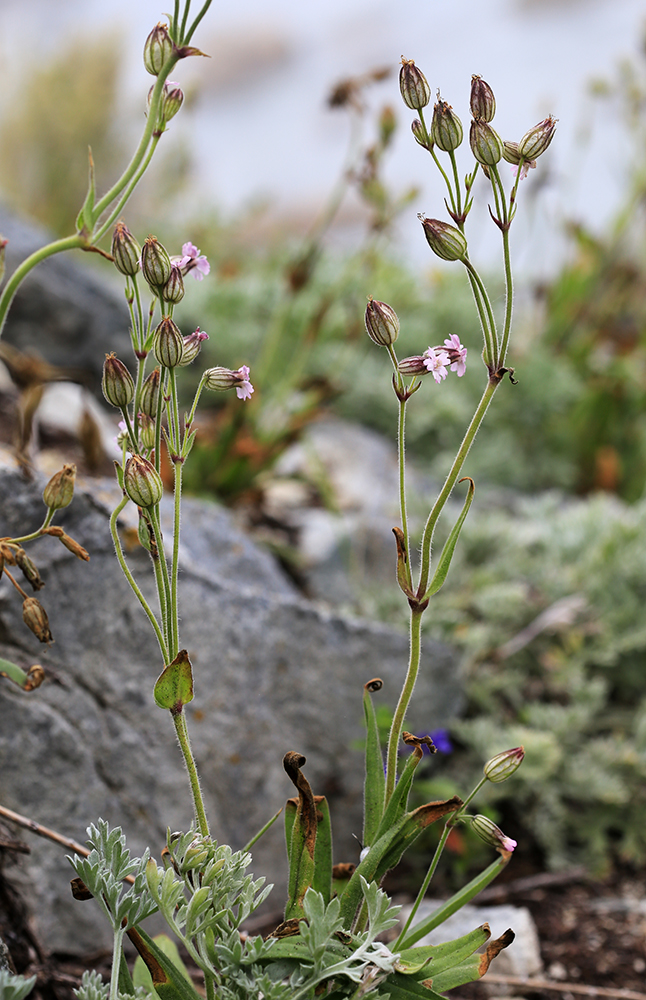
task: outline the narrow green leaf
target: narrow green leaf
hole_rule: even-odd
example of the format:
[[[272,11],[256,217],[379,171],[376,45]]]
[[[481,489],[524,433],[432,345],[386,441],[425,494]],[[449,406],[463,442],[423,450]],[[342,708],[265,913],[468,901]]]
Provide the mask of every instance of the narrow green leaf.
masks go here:
[[[384,764],[377,721],[371,694],[380,689],[384,684],[378,677],[364,685],[363,703],[366,728],[366,741],[364,802],[363,846],[370,846],[374,841],[383,816],[385,792],[385,781]]]
[[[321,894],[326,905],[330,902],[332,894],[332,833],[329,806],[324,796],[314,796],[316,811],[317,826],[314,861],[314,876],[312,882],[312,888]]]
[[[400,944],[403,949],[409,948],[419,940],[442,923],[481,892],[486,886],[496,878],[508,863],[510,856],[501,855],[496,861],[468,883],[428,917],[410,928],[405,938]]]
[[[414,773],[422,758],[423,752],[421,748],[414,747],[391,796],[377,832],[377,839],[398,821],[407,811],[409,795],[413,780]]]
[[[150,972],[154,988],[162,1000],[201,1000],[200,995],[173,962],[158,946],[141,927],[129,929],[128,935]]]
[[[298,800],[293,798],[286,801],[284,814],[285,826],[285,834],[288,863],[291,863],[291,848],[293,827],[296,816]]]
[[[118,974],[118,984],[119,992],[125,995],[134,995],[134,984],[126,960],[125,956],[122,949],[121,953]],[[150,989],[152,992],[152,979],[150,982]]]
[[[242,849],[243,853],[249,851],[254,844],[268,831],[281,814],[282,810],[281,807],[270,819],[247,843]]]
[[[369,883],[374,881],[379,882],[383,876],[397,864],[405,851],[426,827],[449,813],[457,810],[463,804],[459,798],[455,797],[451,800],[429,803],[403,816],[372,845],[368,853],[355,870],[341,899],[341,911],[344,927],[349,928],[352,924],[359,906],[363,900],[361,885],[361,876]]]
[[[397,964],[397,972],[425,979],[453,967],[466,959],[487,942],[490,937],[489,926],[485,924],[464,935],[450,942],[443,942],[436,945],[429,945],[405,949],[400,952],[400,958]],[[419,976],[421,970],[424,975]]]
[[[302,755],[290,750],[283,759],[283,764],[299,795],[291,833],[291,845],[288,850],[289,862],[288,900],[285,912],[285,920],[303,917],[303,900],[307,891],[312,885],[315,873],[315,851],[317,831],[316,807],[310,785],[300,769],[307,759]]]
[[[438,565],[424,598],[428,598],[439,591],[446,579],[460,533],[473,499],[475,491],[474,481],[469,477],[463,477],[460,482],[468,480],[469,486],[466,498],[460,515],[445,544],[439,560]]]
[[[432,989],[427,987],[408,977],[395,972],[390,974],[383,982],[380,987],[380,990],[389,994],[390,1000],[415,1000],[415,998],[424,998],[424,1000],[446,1000],[446,998],[437,993]]]
[[[432,988],[441,991],[449,990],[467,983],[476,981],[484,976],[494,958],[505,948],[513,942],[515,936],[512,930],[507,930],[500,937],[489,942],[483,954],[474,954],[470,958],[451,968],[432,977]]]
[[[157,680],[154,689],[154,698],[157,705],[163,709],[168,709],[176,713],[180,711],[182,707],[193,699],[193,680],[191,664],[186,650],[181,650],[173,661],[166,667]]]
[[[172,963],[188,982],[192,983],[189,972],[181,958],[176,943],[166,934],[162,933],[157,935],[152,939],[155,944]],[[140,954],[135,961],[131,986],[144,986],[150,993],[153,989],[153,982],[149,969]],[[134,991],[130,989],[130,994]]]
[[[81,232],[85,229],[89,235],[93,228],[94,222],[93,213],[95,198],[95,178],[94,163],[91,148],[88,146],[88,189],[84,203],[77,217],[76,224],[77,232]]]

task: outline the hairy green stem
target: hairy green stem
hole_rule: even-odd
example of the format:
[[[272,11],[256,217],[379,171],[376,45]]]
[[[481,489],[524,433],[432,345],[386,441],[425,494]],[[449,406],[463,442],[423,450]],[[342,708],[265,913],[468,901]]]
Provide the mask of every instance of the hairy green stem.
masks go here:
[[[77,234],[53,242],[35,251],[20,264],[9,278],[0,296],[0,337],[5,323],[8,310],[19,286],[28,273],[38,264],[50,256],[63,251],[81,247],[85,245],[85,240]]]
[[[166,612],[166,620],[165,627],[167,644],[169,652],[173,649],[174,637],[174,625],[170,611],[172,607],[170,581],[164,548],[163,538],[159,518],[159,505],[148,508],[158,554],[158,561],[163,585],[160,592],[160,607],[162,603],[162,595]]]
[[[386,806],[393,793],[397,778],[397,763],[399,743],[406,713],[411,699],[419,670],[421,651],[421,620],[423,612],[418,609],[411,609],[409,653],[409,663],[406,676],[392,722],[388,742],[385,796],[384,801]]]
[[[469,259],[465,258],[462,262],[467,270],[469,277],[472,282],[472,288],[477,287],[479,296],[474,295],[475,300],[488,349],[491,353],[491,362],[495,370],[498,366],[498,343],[496,323],[490,300],[482,279]],[[487,341],[487,329],[490,333]]]
[[[125,496],[113,512],[110,519],[110,528],[116,555],[122,570],[132,590],[142,606],[150,621],[157,637],[164,663],[169,662],[166,642],[156,618],[135,580],[126,562],[118,535],[117,520],[119,515],[129,501]]]
[[[437,846],[426,875],[415,900],[408,918],[397,939],[391,949],[393,952],[397,952],[401,947],[401,943],[404,939],[413,920],[426,893],[437,868],[440,859],[453,826],[453,821],[447,821]]]
[[[177,712],[171,712],[181,750],[183,755],[189,778],[195,809],[195,816],[199,832],[206,837],[211,836],[207,819],[197,770],[191,748],[183,709]]]

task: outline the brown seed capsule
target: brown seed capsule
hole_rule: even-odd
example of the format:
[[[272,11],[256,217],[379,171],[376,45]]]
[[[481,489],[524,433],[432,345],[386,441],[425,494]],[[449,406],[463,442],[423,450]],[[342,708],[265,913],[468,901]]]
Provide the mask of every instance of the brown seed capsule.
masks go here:
[[[519,154],[526,160],[535,160],[547,149],[551,142],[556,128],[557,120],[551,116],[545,119],[527,132],[522,138],[519,143]]]
[[[37,568],[33,561],[27,555],[24,549],[17,546],[14,552],[15,563],[20,569],[24,577],[31,585],[34,591],[40,590],[44,585]]]
[[[40,603],[36,598],[30,597],[24,600],[23,605],[23,620],[27,626],[36,636],[40,642],[49,643],[53,641],[46,612]]]
[[[43,500],[48,509],[55,510],[63,508],[67,506],[71,503],[74,491],[76,472],[76,466],[73,464],[65,464],[61,470],[54,474],[45,487],[43,494]]]
[[[90,556],[86,549],[70,536],[65,533],[59,536],[62,544],[78,558],[86,561],[90,561]]]

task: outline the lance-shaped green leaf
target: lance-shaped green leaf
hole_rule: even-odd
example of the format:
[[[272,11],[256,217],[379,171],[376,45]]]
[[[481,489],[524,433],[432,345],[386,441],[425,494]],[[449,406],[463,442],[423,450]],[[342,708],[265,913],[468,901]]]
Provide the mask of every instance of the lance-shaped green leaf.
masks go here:
[[[192,669],[187,650],[181,650],[173,661],[164,670],[156,681],[154,689],[154,699],[159,708],[168,709],[175,714],[181,712],[183,706],[193,699],[193,682]]]
[[[316,808],[310,784],[300,770],[307,759],[301,754],[290,750],[283,759],[283,766],[298,792],[298,802],[291,826],[291,843],[288,851],[289,861],[288,900],[285,912],[285,920],[303,917],[303,897],[314,881],[314,871],[317,828]],[[289,819],[286,812],[286,826]]]
[[[475,491],[474,481],[469,477],[463,477],[459,482],[468,480],[469,486],[467,494],[461,513],[444,546],[437,567],[424,598],[428,598],[439,591],[446,579],[460,533],[473,499]]]
[[[77,217],[76,224],[77,232],[83,232],[84,229],[89,235],[93,229],[94,221],[93,213],[95,200],[95,176],[94,163],[91,148],[88,146],[88,189],[84,203]]]
[[[459,964],[469,957],[490,939],[490,927],[486,923],[466,934],[452,941],[401,950],[395,971],[421,979],[426,979],[430,976],[447,970]]]
[[[192,984],[146,933],[140,926],[127,931],[128,936],[146,965],[151,975],[154,988],[162,1000],[201,1000],[200,996],[194,988]]]
[[[462,807],[462,800],[456,796],[449,800],[428,803],[409,813],[406,813],[372,845],[368,853],[355,870],[341,899],[341,913],[344,927],[349,928],[353,922],[358,908],[363,900],[361,885],[361,875],[369,883],[374,881],[379,882],[384,875],[398,863],[404,852],[429,825],[446,815]]]
[[[504,852],[500,857],[426,918],[410,928],[404,939],[400,943],[400,947],[407,949],[446,920],[477,895],[500,874],[511,858],[511,854]]]
[[[314,877],[312,883],[312,888],[321,894],[326,905],[330,902],[332,895],[332,832],[329,806],[325,796],[314,796],[316,811],[317,829],[315,846],[314,867]]]
[[[484,976],[494,958],[505,948],[513,942],[515,936],[513,931],[508,929],[500,937],[489,942],[483,954],[475,954],[459,964],[424,981],[434,990],[441,992],[472,982],[476,981]]]
[[[188,971],[179,953],[176,943],[166,934],[155,935],[153,942],[173,964],[189,983],[192,982]],[[133,986],[144,986],[149,994],[154,987],[149,969],[140,954],[135,962],[130,988],[130,994],[134,993]]]
[[[371,694],[381,689],[383,683],[380,678],[374,678],[364,685],[363,703],[366,729],[366,742],[364,796],[363,846],[368,846],[373,843],[383,816],[385,792],[385,782],[384,765],[375,710],[371,698]]]
[[[127,996],[132,996],[134,993],[134,985],[132,977],[129,970],[125,956],[122,949],[120,958],[118,974],[118,980],[119,992]]]

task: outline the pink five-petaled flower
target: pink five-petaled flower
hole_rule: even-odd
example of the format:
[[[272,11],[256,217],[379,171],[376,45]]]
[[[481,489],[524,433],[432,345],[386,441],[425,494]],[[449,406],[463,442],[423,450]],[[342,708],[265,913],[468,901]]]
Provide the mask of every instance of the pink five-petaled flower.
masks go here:
[[[182,245],[182,256],[179,261],[179,264],[183,274],[192,273],[195,279],[201,281],[205,275],[210,274],[210,265],[205,255],[200,255],[199,249],[189,242]]]
[[[254,391],[254,388],[249,380],[250,370],[248,366],[244,365],[239,368],[235,374],[242,378],[241,384],[236,385],[236,393],[239,399],[244,400],[249,399]]]
[[[429,347],[423,353],[424,364],[427,369],[433,376],[437,384],[447,377],[447,366],[450,362],[449,356],[444,349]]]
[[[466,366],[467,349],[461,343],[458,334],[454,334],[444,340],[445,349],[451,363],[451,371],[456,372],[459,378],[465,374]]]

